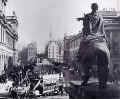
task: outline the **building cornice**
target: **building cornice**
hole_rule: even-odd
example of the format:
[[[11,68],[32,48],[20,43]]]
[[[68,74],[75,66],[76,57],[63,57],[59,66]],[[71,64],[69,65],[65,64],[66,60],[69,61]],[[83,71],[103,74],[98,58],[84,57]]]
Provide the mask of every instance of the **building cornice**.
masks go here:
[[[17,31],[15,31],[12,27],[7,21],[5,16],[0,10],[0,22],[2,26],[6,28],[7,34],[8,32],[10,36],[11,35],[15,40],[18,40],[18,35]]]

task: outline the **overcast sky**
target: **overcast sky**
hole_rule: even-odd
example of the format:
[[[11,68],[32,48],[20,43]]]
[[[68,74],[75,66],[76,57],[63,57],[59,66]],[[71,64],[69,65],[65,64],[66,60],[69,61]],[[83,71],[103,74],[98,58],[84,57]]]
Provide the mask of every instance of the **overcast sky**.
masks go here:
[[[90,4],[94,2],[96,2],[99,4],[100,8],[100,9],[107,8],[117,8],[117,0],[8,0],[6,9],[6,13],[10,15],[12,11],[15,11],[17,16],[18,16],[19,24],[18,32],[19,34],[19,43],[26,44],[30,43],[32,41],[36,41],[38,45],[38,47],[42,52],[44,49],[45,45],[49,39],[49,34],[51,31],[53,38],[57,39],[62,38],[63,38],[64,34],[64,33],[73,34],[78,33],[78,32],[80,29],[80,23],[76,21],[75,20],[74,18],[81,16],[85,13],[90,12]]]

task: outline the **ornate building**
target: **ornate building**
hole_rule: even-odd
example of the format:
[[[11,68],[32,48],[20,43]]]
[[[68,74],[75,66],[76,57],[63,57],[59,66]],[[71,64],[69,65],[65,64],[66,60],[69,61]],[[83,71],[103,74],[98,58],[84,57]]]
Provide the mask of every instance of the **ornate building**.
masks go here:
[[[51,40],[48,42],[47,49],[47,55],[48,59],[52,61],[57,62],[63,63],[63,43],[59,41],[55,40]]]
[[[15,14],[15,13],[14,11],[12,16],[6,16],[5,13],[5,6],[7,1],[5,0],[0,0],[0,74],[2,70],[3,72],[4,66],[4,65],[8,63],[8,62],[9,57],[11,57],[13,61],[14,64],[16,60],[16,53],[17,55],[16,47],[16,43],[18,40],[18,34],[17,30],[18,26],[18,22],[17,18]]]
[[[57,62],[59,58],[59,47],[57,41],[49,41],[48,46],[48,58],[53,61],[56,61]]]

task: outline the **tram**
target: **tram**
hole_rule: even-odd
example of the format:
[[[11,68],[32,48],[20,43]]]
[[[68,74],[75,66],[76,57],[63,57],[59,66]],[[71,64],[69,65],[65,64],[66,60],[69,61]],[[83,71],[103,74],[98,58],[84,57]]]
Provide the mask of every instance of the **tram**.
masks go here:
[[[34,94],[39,95],[49,95],[58,94],[59,92],[59,88],[61,84],[61,83],[63,80],[63,76],[61,72],[57,72],[59,71],[55,69],[53,65],[42,65],[44,64],[40,65],[41,66],[37,67],[37,71],[39,72],[39,77],[40,79],[36,81],[38,82],[34,85],[33,92]]]

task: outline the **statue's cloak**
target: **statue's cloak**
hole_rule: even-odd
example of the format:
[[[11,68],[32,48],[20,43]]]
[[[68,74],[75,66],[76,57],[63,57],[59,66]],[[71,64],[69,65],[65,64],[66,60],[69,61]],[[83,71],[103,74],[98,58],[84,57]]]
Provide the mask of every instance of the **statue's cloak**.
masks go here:
[[[91,63],[92,61],[92,64],[96,62],[95,60],[95,56],[97,60],[97,54],[96,56],[97,51],[101,51],[106,54],[107,57],[109,62],[110,62],[110,54],[107,44],[107,40],[106,35],[104,31],[104,26],[102,17],[98,14],[93,16],[91,12],[90,14],[85,15],[85,17],[83,21],[83,37],[80,43],[79,51],[78,52],[78,56],[79,62],[85,64],[85,62]]]

